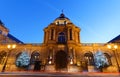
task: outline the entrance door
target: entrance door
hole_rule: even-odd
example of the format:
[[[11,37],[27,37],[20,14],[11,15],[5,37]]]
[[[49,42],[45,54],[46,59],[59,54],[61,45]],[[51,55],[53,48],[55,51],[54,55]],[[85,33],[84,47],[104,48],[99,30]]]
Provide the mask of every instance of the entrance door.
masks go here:
[[[56,70],[68,69],[67,68],[68,61],[68,57],[67,53],[61,50],[62,51],[58,51],[55,56],[55,60]]]
[[[35,63],[34,70],[37,71],[41,70],[41,61],[35,61]]]

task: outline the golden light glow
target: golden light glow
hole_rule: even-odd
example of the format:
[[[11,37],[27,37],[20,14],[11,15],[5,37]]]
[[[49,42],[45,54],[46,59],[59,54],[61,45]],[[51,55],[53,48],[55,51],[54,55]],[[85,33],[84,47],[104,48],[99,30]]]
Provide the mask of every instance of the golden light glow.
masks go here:
[[[16,45],[15,44],[11,45],[10,44],[6,46],[8,47],[6,48],[11,49],[12,47],[12,49],[16,48]]]
[[[107,45],[107,48],[110,49],[111,49],[111,45]]]
[[[114,45],[114,48],[117,49],[119,47],[116,45]]]
[[[49,61],[49,65],[50,64],[53,62]]]
[[[12,46],[13,49],[17,47],[16,46],[15,44],[13,45]]]
[[[109,49],[117,49],[119,47],[117,45],[113,44],[108,44],[107,47]]]
[[[10,49],[11,47],[11,45],[7,45],[7,48]]]
[[[77,66],[81,66],[81,64],[78,60],[77,65]]]
[[[72,61],[71,59],[70,64],[73,64],[73,60]]]

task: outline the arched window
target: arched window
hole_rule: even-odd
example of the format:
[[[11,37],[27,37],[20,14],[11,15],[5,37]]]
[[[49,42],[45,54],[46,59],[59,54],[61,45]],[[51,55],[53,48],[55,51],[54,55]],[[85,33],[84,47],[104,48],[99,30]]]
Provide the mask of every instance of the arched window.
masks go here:
[[[108,53],[104,53],[105,57],[107,58],[109,66],[110,65],[112,65],[111,58],[111,57]]]
[[[85,61],[86,61],[88,65],[94,65],[94,58],[92,52],[89,52],[84,54]]]
[[[62,31],[60,34],[59,32],[58,39],[58,43],[66,43],[65,36],[65,35]]]

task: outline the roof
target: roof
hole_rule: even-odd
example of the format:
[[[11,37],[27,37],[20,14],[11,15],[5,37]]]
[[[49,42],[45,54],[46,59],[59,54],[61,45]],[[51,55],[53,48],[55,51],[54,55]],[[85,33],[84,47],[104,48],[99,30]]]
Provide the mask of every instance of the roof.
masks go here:
[[[120,35],[118,35],[118,36],[109,41],[108,43],[120,43]]]
[[[8,39],[9,37],[12,41],[13,40],[18,43],[25,44],[23,42],[19,40],[15,37],[12,35],[8,33],[7,37],[8,35]]]
[[[1,26],[8,30],[4,25],[4,24],[0,19],[0,26]]]
[[[3,23],[0,19],[0,24],[4,24]]]
[[[62,12],[59,17],[56,18],[56,20],[59,19],[68,19],[69,20],[69,18],[67,18]]]

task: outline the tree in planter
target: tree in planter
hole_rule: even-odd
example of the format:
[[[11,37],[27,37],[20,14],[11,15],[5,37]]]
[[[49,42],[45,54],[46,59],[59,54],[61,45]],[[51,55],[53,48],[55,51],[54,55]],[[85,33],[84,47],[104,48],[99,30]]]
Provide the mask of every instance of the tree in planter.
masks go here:
[[[30,58],[27,52],[22,52],[18,57],[16,61],[16,66],[19,67],[28,67],[28,66],[30,63]]]
[[[109,64],[107,57],[104,55],[105,54],[101,52],[103,51],[97,51],[94,56],[95,66],[101,70],[101,72],[103,67],[107,67]]]

